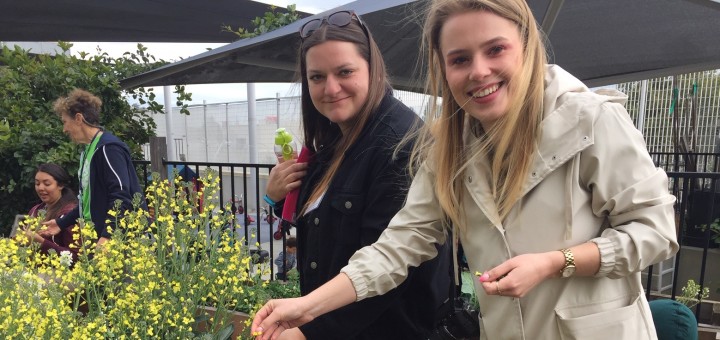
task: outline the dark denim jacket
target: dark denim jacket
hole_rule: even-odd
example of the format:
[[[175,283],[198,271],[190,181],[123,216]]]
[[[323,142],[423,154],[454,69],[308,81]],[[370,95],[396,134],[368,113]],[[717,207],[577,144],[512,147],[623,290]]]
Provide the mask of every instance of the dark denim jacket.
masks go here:
[[[394,156],[395,147],[408,131],[418,128],[421,124],[417,115],[388,93],[356,142],[348,151],[318,208],[297,219],[298,252],[298,269],[300,273],[301,293],[305,295],[336,276],[356,250],[375,242],[404,202],[410,182],[406,169],[412,144],[406,145],[400,153]],[[450,277],[448,273],[449,261],[447,257],[439,256],[415,269],[404,284],[387,294],[358,302],[322,316],[301,327],[306,339],[420,339],[433,327],[439,307],[447,298]],[[305,204],[313,188],[320,180],[329,165],[331,154],[320,149],[311,161],[299,195],[298,210]],[[282,210],[281,205],[275,208]]]

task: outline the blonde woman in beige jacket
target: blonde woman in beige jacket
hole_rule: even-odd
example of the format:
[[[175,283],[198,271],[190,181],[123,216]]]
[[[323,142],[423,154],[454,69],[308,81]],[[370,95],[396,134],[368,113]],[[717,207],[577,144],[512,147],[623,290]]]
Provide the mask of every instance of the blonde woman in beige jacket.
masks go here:
[[[328,311],[364,298],[386,293],[401,283],[411,268],[437,255],[434,244],[442,244],[451,229],[462,244],[472,272],[482,272],[474,286],[481,310],[480,326],[482,339],[657,339],[640,278],[641,270],[670,257],[678,250],[673,213],[674,196],[669,193],[667,175],[653,165],[640,132],[635,129],[623,105],[626,97],[614,90],[596,94],[558,66],[546,65],[545,52],[534,17],[524,0],[433,0],[430,5],[424,31],[429,64],[429,90],[442,98],[442,109],[438,117],[430,117],[429,131],[416,153],[419,166],[404,207],[375,244],[359,250],[337,277],[304,298],[270,301],[258,312],[251,329],[262,339],[277,339],[285,329],[303,324]]]

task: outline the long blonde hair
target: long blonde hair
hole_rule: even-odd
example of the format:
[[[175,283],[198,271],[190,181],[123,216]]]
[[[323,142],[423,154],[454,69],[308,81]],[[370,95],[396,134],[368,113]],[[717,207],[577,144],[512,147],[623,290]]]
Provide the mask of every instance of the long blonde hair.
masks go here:
[[[542,119],[542,105],[544,89],[544,74],[547,57],[539,28],[525,0],[433,0],[428,7],[424,30],[423,50],[427,53],[428,76],[426,88],[432,99],[430,108],[437,107],[437,97],[442,99],[441,110],[431,113],[427,118],[426,130],[415,147],[411,164],[417,166],[426,159],[430,160],[435,173],[435,191],[441,206],[449,221],[464,232],[467,226],[462,208],[463,194],[463,173],[474,157],[479,155],[489,158],[491,167],[493,195],[501,219],[505,218],[522,194],[522,186],[531,166]],[[510,98],[508,110],[488,131],[483,131],[478,121],[468,116],[462,110],[461,104],[453,98],[445,76],[439,38],[443,25],[452,15],[469,11],[488,11],[513,22],[517,25],[523,45],[522,67],[508,82]],[[463,134],[466,130],[474,131],[480,137],[476,143],[464,145]]]

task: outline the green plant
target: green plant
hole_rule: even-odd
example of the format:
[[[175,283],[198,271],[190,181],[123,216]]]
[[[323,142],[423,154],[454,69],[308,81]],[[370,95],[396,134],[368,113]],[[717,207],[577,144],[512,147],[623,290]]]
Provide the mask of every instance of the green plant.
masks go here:
[[[80,147],[69,140],[63,133],[60,119],[53,113],[52,104],[55,99],[65,95],[74,88],[83,88],[97,95],[102,101],[101,124],[120,138],[130,147],[134,159],[142,159],[141,145],[148,143],[156,127],[150,113],[163,113],[163,106],[155,101],[156,96],[152,89],[139,88],[122,91],[119,84],[121,79],[159,67],[167,63],[162,60],[157,60],[149,54],[145,46],[138,44],[136,52],[127,52],[120,58],[112,57],[98,49],[97,54],[92,56],[83,52],[78,55],[70,55],[71,43],[59,42],[60,53],[53,55],[33,55],[18,47],[11,49],[6,46],[0,49],[0,148],[0,174],[0,199],[3,203],[0,209],[0,233],[6,234],[16,214],[27,211],[37,200],[33,187],[35,167],[41,163],[50,162],[62,165],[71,174],[77,172]],[[176,87],[176,92],[181,100],[189,99],[183,87]],[[134,98],[140,105],[133,106],[128,103],[128,97]]]
[[[287,277],[288,280],[284,282],[277,280],[268,282],[264,287],[264,289],[257,291],[252,302],[248,300],[247,306],[238,306],[238,310],[249,309],[254,306],[257,309],[270,299],[277,299],[297,297],[301,296],[299,281],[299,274],[297,270],[293,269],[288,272]],[[248,319],[241,335],[241,339],[253,339],[250,330],[250,325],[253,319]]]
[[[703,288],[699,285],[691,278],[687,283],[682,289],[682,295],[677,297],[677,301],[681,302],[690,308],[694,307],[696,305],[704,299],[707,299],[709,296],[709,288],[705,287]]]
[[[97,249],[94,243],[95,233],[91,223],[79,223],[80,235],[77,240],[80,250],[78,261],[71,269],[58,254],[41,255],[21,237],[0,240],[0,338],[64,339],[68,338],[111,339],[180,339],[201,338],[226,339],[233,331],[229,311],[241,311],[251,314],[271,298],[297,296],[299,291],[295,284],[285,285],[265,280],[271,270],[267,263],[253,264],[248,247],[260,247],[257,243],[249,246],[242,240],[237,240],[228,226],[234,219],[220,207],[218,173],[208,170],[201,178],[204,188],[202,193],[194,193],[191,185],[181,179],[159,181],[157,173],[145,192],[151,212],[136,210],[121,215],[112,210],[110,214],[119,228],[112,231],[112,239]],[[38,219],[28,219],[28,229],[42,229]],[[212,316],[199,306],[216,307]]]
[[[720,219],[715,219],[712,223],[708,225],[706,224],[701,225],[701,229],[704,233],[708,228],[710,231],[710,238],[715,242],[720,245]]]
[[[251,21],[254,28],[252,31],[241,27],[237,29],[233,29],[230,25],[223,25],[221,29],[225,32],[230,32],[242,39],[254,37],[274,30],[287,25],[298,20],[299,19],[299,15],[296,10],[296,6],[295,4],[287,6],[287,12],[276,12],[277,6],[269,6],[270,11],[266,12],[263,17],[257,17]]]

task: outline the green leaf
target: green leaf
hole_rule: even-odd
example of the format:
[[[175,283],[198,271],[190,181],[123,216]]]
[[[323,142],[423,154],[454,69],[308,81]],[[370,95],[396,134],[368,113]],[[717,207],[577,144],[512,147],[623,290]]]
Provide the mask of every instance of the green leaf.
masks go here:
[[[252,31],[244,28],[233,29],[228,25],[222,25],[220,29],[224,32],[229,32],[233,33],[242,39],[249,38],[274,30],[287,25],[299,19],[296,9],[296,7],[294,4],[287,6],[287,12],[276,12],[277,7],[272,5],[269,6],[269,12],[264,13],[263,17],[257,17],[250,21],[254,28]]]
[[[234,327],[233,323],[229,323],[226,327],[222,329],[217,333],[215,338],[219,340],[224,340],[229,339],[232,335],[234,331]]]
[[[210,317],[207,313],[203,313],[201,314],[196,316],[194,320],[194,323],[197,324],[207,321],[211,318]]]

